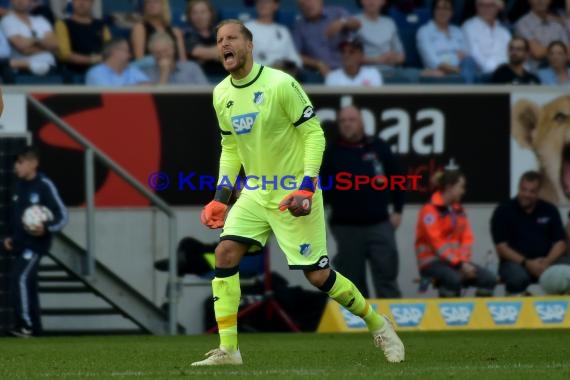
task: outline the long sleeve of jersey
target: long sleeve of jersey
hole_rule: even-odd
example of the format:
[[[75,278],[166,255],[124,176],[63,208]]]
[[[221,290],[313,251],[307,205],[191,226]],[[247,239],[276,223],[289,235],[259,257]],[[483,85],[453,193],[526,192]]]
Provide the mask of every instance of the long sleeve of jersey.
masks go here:
[[[239,173],[241,166],[241,161],[238,153],[237,144],[235,140],[236,137],[230,132],[221,130],[222,139],[221,143],[222,149],[220,160],[219,171],[218,184],[226,178],[225,184],[230,183],[233,185]]]
[[[218,185],[224,180],[224,184],[230,183],[234,185],[241,167],[241,160],[239,156],[237,145],[236,138],[232,131],[224,129],[223,124],[219,118],[220,113],[218,109],[216,109],[216,103],[214,107],[218,116],[218,123],[221,135],[221,153],[219,167]]]
[[[315,117],[301,125],[298,129],[303,136],[305,152],[304,161],[304,176],[317,177],[322,163],[323,155],[326,144],[324,133],[317,118]]]
[[[304,176],[317,177],[321,166],[326,143],[325,137],[320,122],[308,97],[305,92],[293,78],[291,82],[285,82],[281,83],[282,106],[288,115],[294,126],[297,130],[302,135],[304,143]]]
[[[45,224],[47,228],[50,232],[58,232],[62,230],[67,224],[68,220],[68,213],[67,209],[59,195],[58,191],[56,187],[50,179],[43,177],[42,182],[45,187],[44,196],[45,194],[45,206],[52,211],[53,215],[53,220]]]

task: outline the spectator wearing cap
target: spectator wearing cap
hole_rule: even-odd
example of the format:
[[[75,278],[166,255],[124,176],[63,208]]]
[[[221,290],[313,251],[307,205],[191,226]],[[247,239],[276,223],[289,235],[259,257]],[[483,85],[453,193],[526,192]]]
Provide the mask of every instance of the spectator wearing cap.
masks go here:
[[[332,70],[338,69],[343,64],[338,46],[341,41],[349,37],[351,33],[359,29],[361,25],[359,20],[351,16],[346,9],[336,6],[323,6],[323,0],[297,0],[301,13],[301,18],[297,20],[293,30],[293,38],[296,46],[301,55],[305,67],[316,70],[323,78]]]
[[[342,57],[342,67],[333,71],[329,72],[325,78],[325,85],[330,86],[379,86],[383,84],[382,76],[377,68],[369,66],[363,66],[364,58],[364,49],[362,41],[357,39],[343,41],[339,46]]]
[[[364,12],[355,16],[363,26],[357,32],[358,37],[363,41],[365,60],[365,64],[375,65],[381,70],[389,70],[402,64],[405,60],[405,54],[402,42],[399,37],[396,25],[392,19],[386,16],[382,16],[381,12],[386,3],[386,0],[361,0],[361,4]]]
[[[477,74],[477,64],[469,54],[463,33],[460,28],[450,24],[450,21],[453,15],[453,4],[452,0],[437,0],[433,2],[432,11],[433,19],[419,29],[417,33],[417,46],[425,67],[433,71],[436,76],[457,75],[461,75],[467,83],[473,83]]]

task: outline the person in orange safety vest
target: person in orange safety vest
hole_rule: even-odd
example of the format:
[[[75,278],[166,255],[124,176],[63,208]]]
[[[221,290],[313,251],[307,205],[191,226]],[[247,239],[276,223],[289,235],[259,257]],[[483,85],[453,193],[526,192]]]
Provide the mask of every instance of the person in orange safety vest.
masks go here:
[[[437,173],[435,178],[437,189],[428,203],[423,206],[419,213],[417,222],[415,246],[418,265],[421,276],[433,279],[437,282],[440,297],[459,297],[462,287],[473,286],[477,287],[477,296],[492,296],[497,282],[496,276],[486,269],[471,262],[472,248],[474,237],[466,214],[460,202],[465,192],[466,177],[458,170]]]

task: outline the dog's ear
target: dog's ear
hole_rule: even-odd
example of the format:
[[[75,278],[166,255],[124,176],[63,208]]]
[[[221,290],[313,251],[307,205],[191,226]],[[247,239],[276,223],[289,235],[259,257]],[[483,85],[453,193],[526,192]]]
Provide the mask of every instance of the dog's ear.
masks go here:
[[[540,110],[540,106],[531,101],[523,99],[516,102],[512,109],[512,113],[511,117],[512,123],[511,135],[518,143],[521,147],[531,149],[538,124]]]

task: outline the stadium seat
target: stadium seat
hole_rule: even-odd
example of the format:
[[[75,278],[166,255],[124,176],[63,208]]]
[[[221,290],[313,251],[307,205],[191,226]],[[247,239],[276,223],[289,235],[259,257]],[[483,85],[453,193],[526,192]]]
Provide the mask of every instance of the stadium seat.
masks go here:
[[[393,7],[389,10],[388,15],[395,21],[406,55],[406,60],[405,65],[408,67],[413,67],[422,68],[422,63],[416,44],[416,33],[419,28],[430,20],[430,10],[426,8],[420,8],[410,13],[404,13]]]
[[[128,40],[130,40],[131,29],[129,28],[121,27],[114,25],[110,25],[109,28],[110,32],[114,39],[115,38],[125,38]]]
[[[61,75],[54,73],[55,74],[50,74],[42,76],[33,75],[29,74],[18,74],[14,76],[14,84],[19,85],[61,85],[65,83]]]
[[[110,14],[116,12],[129,12],[138,11],[139,5],[139,0],[102,0],[103,10],[103,14]]]
[[[383,76],[383,81],[384,85],[396,85],[411,84],[415,83],[412,79],[406,76],[402,75],[394,74],[396,75],[392,75],[384,77]]]
[[[298,11],[294,10],[286,10],[280,9],[277,13],[275,17],[276,22],[285,26],[291,30],[292,30],[299,14]]]
[[[218,10],[219,12],[219,20],[232,19],[237,19],[246,22],[250,20],[255,18],[255,8],[238,7],[232,6],[234,7],[227,7]]]
[[[464,78],[458,75],[447,75],[443,77],[420,77],[419,79],[419,83],[424,84],[446,85],[447,84],[462,84],[464,85],[466,83]]]

